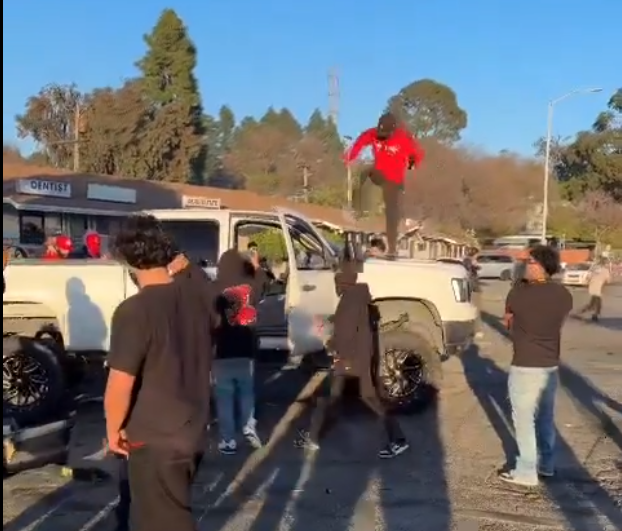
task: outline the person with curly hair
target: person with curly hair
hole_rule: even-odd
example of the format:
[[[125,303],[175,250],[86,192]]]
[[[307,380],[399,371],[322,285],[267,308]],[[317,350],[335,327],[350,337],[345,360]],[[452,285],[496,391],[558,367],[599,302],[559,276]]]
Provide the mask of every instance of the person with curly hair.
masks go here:
[[[572,308],[573,301],[570,292],[561,284],[551,279],[560,269],[559,255],[556,249],[542,244],[531,249],[526,265],[525,282],[516,283],[507,295],[505,322],[511,336],[513,347],[513,356],[508,379],[508,387],[518,453],[514,464],[499,473],[499,478],[504,482],[529,487],[538,485],[539,477],[552,477],[555,472],[554,463],[555,433],[554,412],[560,357],[562,327]]]
[[[180,252],[153,216],[139,215],[128,218],[112,242],[112,256],[128,266],[140,290],[117,306],[112,318],[108,362],[109,374],[104,398],[107,438],[110,451],[127,459],[127,473],[131,496],[131,530],[136,531],[194,531],[195,525],[191,510],[191,486],[202,455],[209,416],[212,331],[215,325],[205,294],[186,281],[176,281],[168,269]]]

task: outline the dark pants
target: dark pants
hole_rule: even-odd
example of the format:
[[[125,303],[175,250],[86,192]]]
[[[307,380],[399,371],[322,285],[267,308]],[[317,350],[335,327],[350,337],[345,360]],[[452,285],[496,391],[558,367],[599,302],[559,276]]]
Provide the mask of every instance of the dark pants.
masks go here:
[[[188,455],[150,447],[144,447],[131,451],[128,461],[128,474],[131,493],[131,531],[195,531],[196,528],[191,508],[191,494],[192,486],[202,455]]]
[[[398,184],[388,180],[377,170],[373,168],[365,169],[361,174],[357,194],[357,210],[361,213],[370,209],[372,189],[370,187],[374,185],[381,188],[382,198],[384,204],[387,244],[388,255],[397,255],[397,244],[399,225],[401,218],[401,203],[403,195],[403,185]]]
[[[581,314],[589,312],[592,312],[592,315],[597,318],[600,316],[602,309],[602,296],[592,295],[588,303],[580,312]]]
[[[320,441],[334,424],[338,416],[338,410],[341,404],[346,383],[348,376],[337,374],[333,374],[331,378],[330,394],[329,398],[323,398],[319,399],[312,415],[309,433],[311,440],[316,441]],[[388,442],[395,442],[404,438],[403,433],[395,417],[387,413],[380,399],[376,396],[366,396],[362,395],[361,399],[368,409],[372,411],[381,422],[385,431]]]
[[[123,456],[115,456],[118,462],[118,489],[119,501],[115,510],[116,524],[115,531],[129,531],[129,521],[130,515],[131,497],[128,473],[128,460]]]

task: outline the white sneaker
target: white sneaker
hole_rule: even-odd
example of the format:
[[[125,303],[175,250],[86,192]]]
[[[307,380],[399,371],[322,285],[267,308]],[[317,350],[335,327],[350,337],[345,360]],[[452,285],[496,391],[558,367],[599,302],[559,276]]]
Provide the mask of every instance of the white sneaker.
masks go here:
[[[236,441],[232,439],[233,440],[221,440],[218,445],[218,449],[222,454],[227,455],[232,455],[236,453],[237,449],[237,445]]]
[[[263,445],[261,440],[254,427],[247,426],[243,430],[243,434],[250,446],[256,449],[261,448]]]

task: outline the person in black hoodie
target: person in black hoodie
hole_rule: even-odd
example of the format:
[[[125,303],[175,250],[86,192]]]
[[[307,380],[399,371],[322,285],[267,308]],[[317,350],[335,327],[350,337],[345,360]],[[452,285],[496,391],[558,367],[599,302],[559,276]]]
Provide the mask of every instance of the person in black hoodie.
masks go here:
[[[263,297],[263,280],[251,262],[235,249],[224,252],[218,263],[216,283],[216,288],[219,294],[216,300],[216,309],[220,323],[215,334],[215,358],[213,368],[216,404],[221,441],[218,446],[220,452],[226,455],[234,454],[237,450],[235,411],[236,390],[239,397],[240,415],[243,436],[252,447],[259,448],[262,444],[256,430],[254,380],[254,360],[258,345],[258,337],[255,329],[257,312],[256,307]]]
[[[373,356],[378,347],[377,329],[379,318],[376,307],[372,303],[369,287],[366,283],[357,283],[356,265],[347,262],[335,276],[336,291],[340,298],[333,320],[334,332],[327,345],[328,350],[332,352],[334,360],[330,391],[330,397],[319,401],[313,413],[309,431],[300,433],[300,437],[295,442],[296,446],[314,450],[319,449],[320,440],[334,421],[348,378],[358,379],[361,400],[377,417],[382,423],[387,439],[387,443],[378,454],[380,458],[393,458],[407,450],[409,446],[395,417],[388,413],[377,394],[371,376],[371,365]]]

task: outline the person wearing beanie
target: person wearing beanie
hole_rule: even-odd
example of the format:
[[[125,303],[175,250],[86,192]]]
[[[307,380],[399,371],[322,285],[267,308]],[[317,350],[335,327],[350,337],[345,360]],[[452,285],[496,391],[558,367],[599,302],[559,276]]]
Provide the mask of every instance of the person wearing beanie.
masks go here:
[[[414,137],[406,130],[398,125],[396,117],[391,113],[385,113],[380,117],[376,127],[368,129],[359,135],[345,155],[346,164],[351,165],[366,147],[371,146],[374,160],[371,166],[364,169],[360,177],[357,193],[357,201],[359,214],[365,210],[363,203],[367,193],[367,184],[370,180],[374,185],[381,187],[384,205],[388,246],[388,256],[396,256],[399,223],[401,218],[401,199],[403,194],[406,171],[419,167],[423,160],[424,153],[421,147]]]
[[[352,262],[345,262],[335,276],[335,286],[339,300],[333,320],[334,332],[327,345],[327,349],[332,353],[334,359],[329,398],[319,400],[312,416],[309,431],[301,431],[295,442],[296,446],[312,450],[319,450],[320,440],[326,433],[329,427],[333,423],[337,408],[344,392],[347,380],[352,379],[358,380],[361,401],[368,407],[381,422],[387,439],[386,444],[379,452],[379,457],[386,459],[395,457],[407,450],[409,446],[395,417],[389,414],[377,394],[371,375],[371,363],[378,346],[377,326],[379,321],[376,308],[373,304],[368,284],[357,282],[356,264]]]

